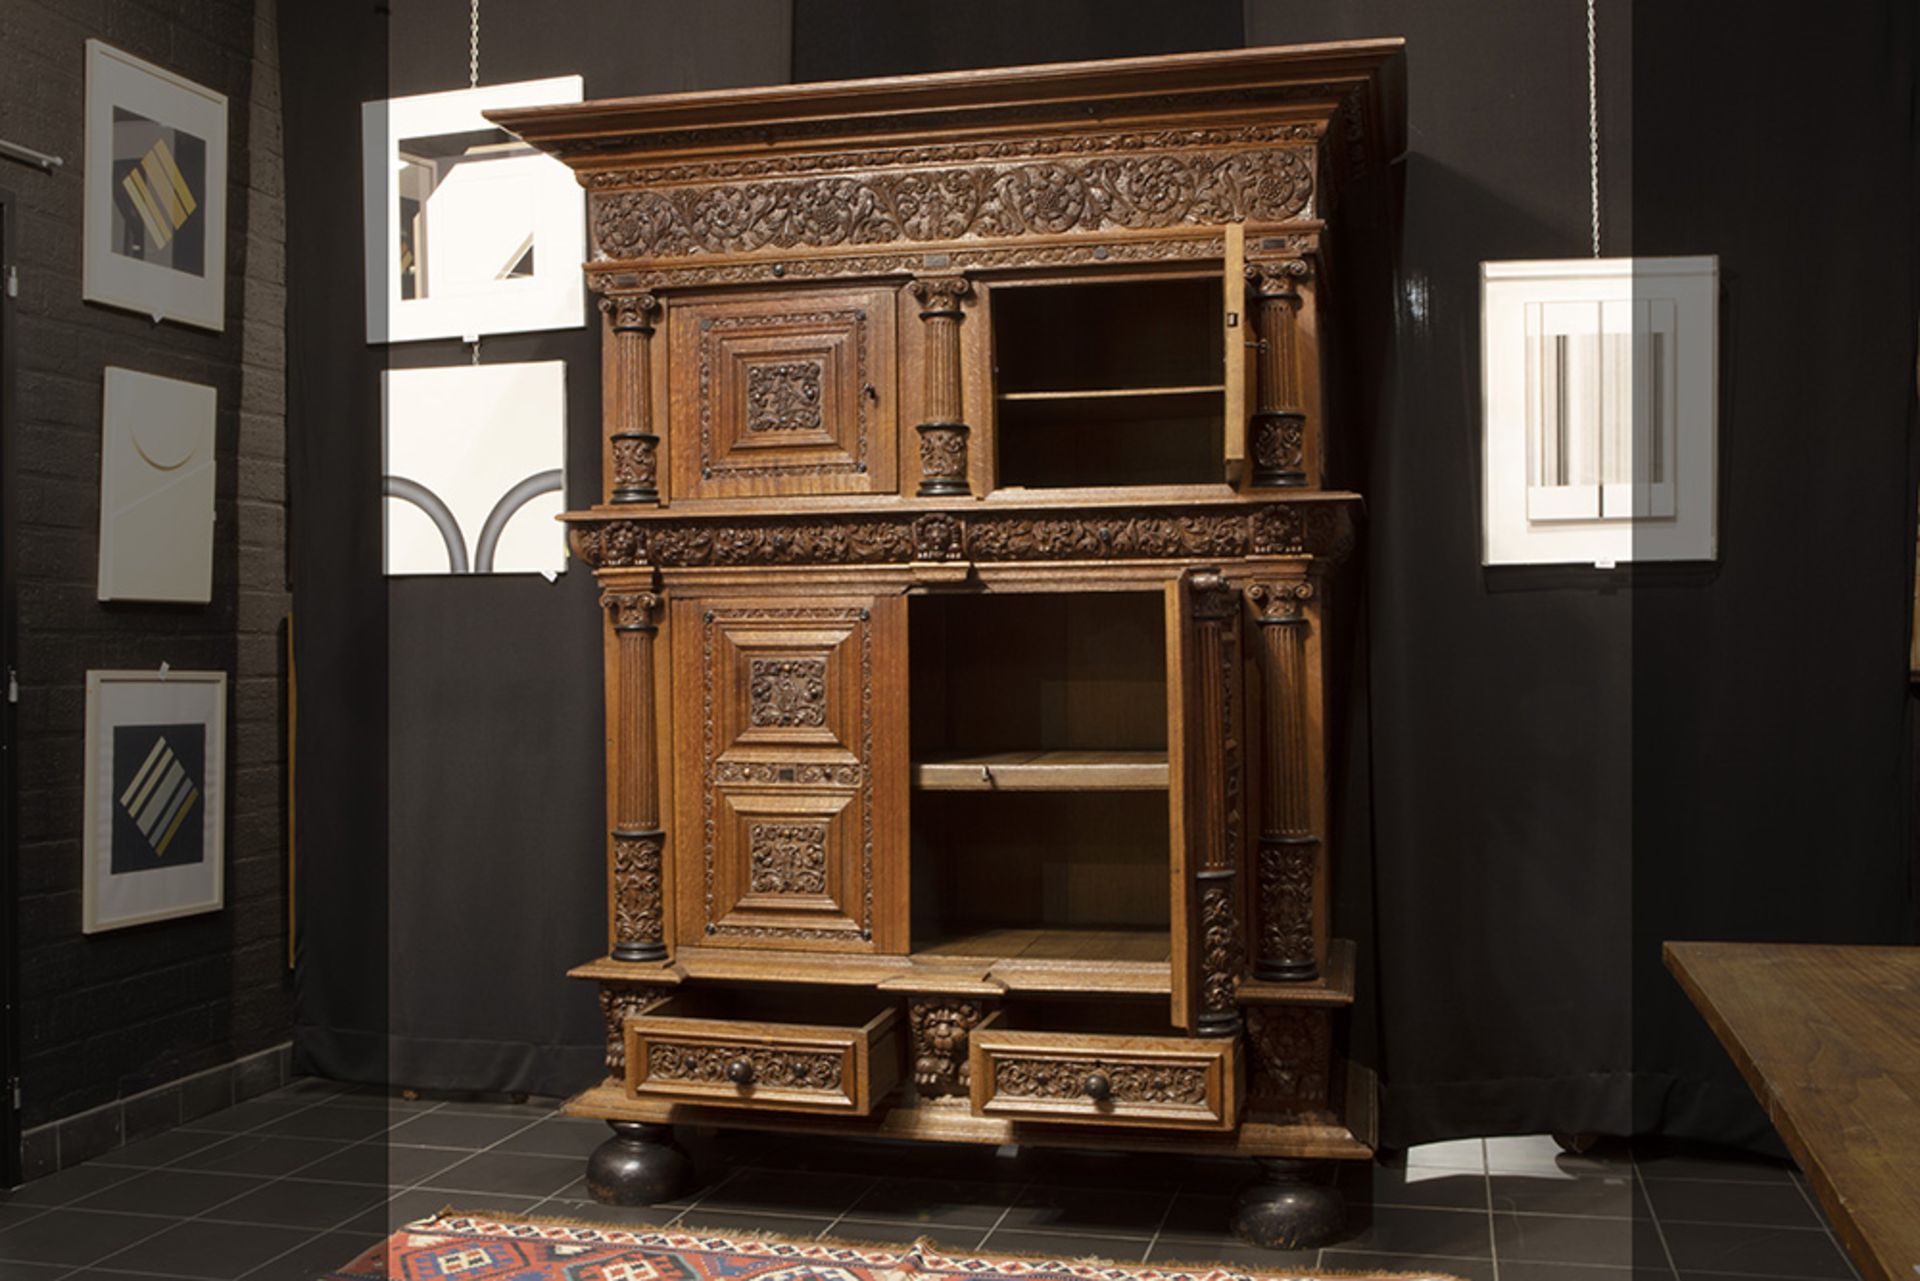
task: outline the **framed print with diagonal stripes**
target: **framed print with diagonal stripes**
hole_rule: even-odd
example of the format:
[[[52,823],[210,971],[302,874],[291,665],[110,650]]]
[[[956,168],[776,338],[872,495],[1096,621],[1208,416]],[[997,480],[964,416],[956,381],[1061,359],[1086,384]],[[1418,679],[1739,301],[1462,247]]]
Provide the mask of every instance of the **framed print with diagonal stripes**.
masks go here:
[[[219,909],[223,905],[222,834],[226,676],[223,672],[89,671],[87,697],[84,930],[89,933]]]

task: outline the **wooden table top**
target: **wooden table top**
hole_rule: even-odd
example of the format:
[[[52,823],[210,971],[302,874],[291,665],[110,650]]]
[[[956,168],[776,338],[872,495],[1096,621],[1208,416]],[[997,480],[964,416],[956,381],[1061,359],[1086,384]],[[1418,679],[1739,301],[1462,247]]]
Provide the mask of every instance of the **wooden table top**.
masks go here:
[[[1668,942],[1664,960],[1732,1057],[1806,1175],[1822,1207],[1865,1281],[1915,1281],[1920,1275],[1920,948],[1694,942]]]

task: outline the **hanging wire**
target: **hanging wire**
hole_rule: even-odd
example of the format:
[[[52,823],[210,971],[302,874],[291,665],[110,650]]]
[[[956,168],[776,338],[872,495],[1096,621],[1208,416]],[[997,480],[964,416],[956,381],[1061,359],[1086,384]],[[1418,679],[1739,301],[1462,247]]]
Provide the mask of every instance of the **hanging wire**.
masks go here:
[[[1599,177],[1599,137],[1597,75],[1597,33],[1596,0],[1586,0],[1586,13],[1590,200],[1591,238],[1592,257],[1601,257],[1601,223]],[[474,0],[477,14],[478,0]]]
[[[470,0],[469,51],[469,88],[477,88],[479,81],[480,0]]]

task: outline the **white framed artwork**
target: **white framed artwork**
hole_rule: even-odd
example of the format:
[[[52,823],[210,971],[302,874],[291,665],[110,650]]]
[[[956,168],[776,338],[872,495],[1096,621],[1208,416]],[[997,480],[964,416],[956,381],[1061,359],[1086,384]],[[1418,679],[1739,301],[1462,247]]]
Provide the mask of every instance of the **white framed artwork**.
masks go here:
[[[226,96],[90,38],[86,43],[85,176],[83,207],[83,298],[219,332],[224,326],[228,109]]]
[[[110,366],[104,376],[97,599],[210,603],[215,511],[215,429],[217,398],[216,388]]]
[[[367,340],[381,343],[578,327],[584,323],[585,192],[565,165],[519,141],[484,118],[486,110],[582,101],[584,78],[574,75],[369,102],[363,105],[365,265]]]
[[[220,909],[223,905],[225,737],[227,678],[225,672],[161,671],[88,671],[86,707],[83,930],[92,933]]]
[[[1718,259],[1704,256],[1487,262],[1482,264],[1484,564],[1616,564],[1629,562],[1712,560],[1717,554]]]
[[[555,518],[563,511],[566,402],[565,361],[386,370],[382,375],[384,439],[384,562],[387,575],[490,573],[561,573],[566,559],[564,528]]]

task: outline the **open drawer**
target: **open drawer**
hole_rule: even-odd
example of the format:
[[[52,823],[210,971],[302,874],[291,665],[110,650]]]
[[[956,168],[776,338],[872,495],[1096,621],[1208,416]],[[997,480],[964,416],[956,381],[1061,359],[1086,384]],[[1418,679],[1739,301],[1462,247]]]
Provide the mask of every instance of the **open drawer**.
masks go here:
[[[1009,1119],[1112,1126],[1125,1124],[1229,1131],[1237,1124],[1242,1088],[1238,1037],[1201,1038],[1172,1034],[1060,1031],[1057,1015],[1025,1029],[1019,1010],[994,1014],[970,1035],[971,1109],[978,1115]]]
[[[702,1105],[792,1111],[867,1114],[899,1082],[901,1054],[898,1008],[877,994],[862,991],[800,992],[745,990],[685,991],[658,1002],[625,1021],[628,1095]]]

